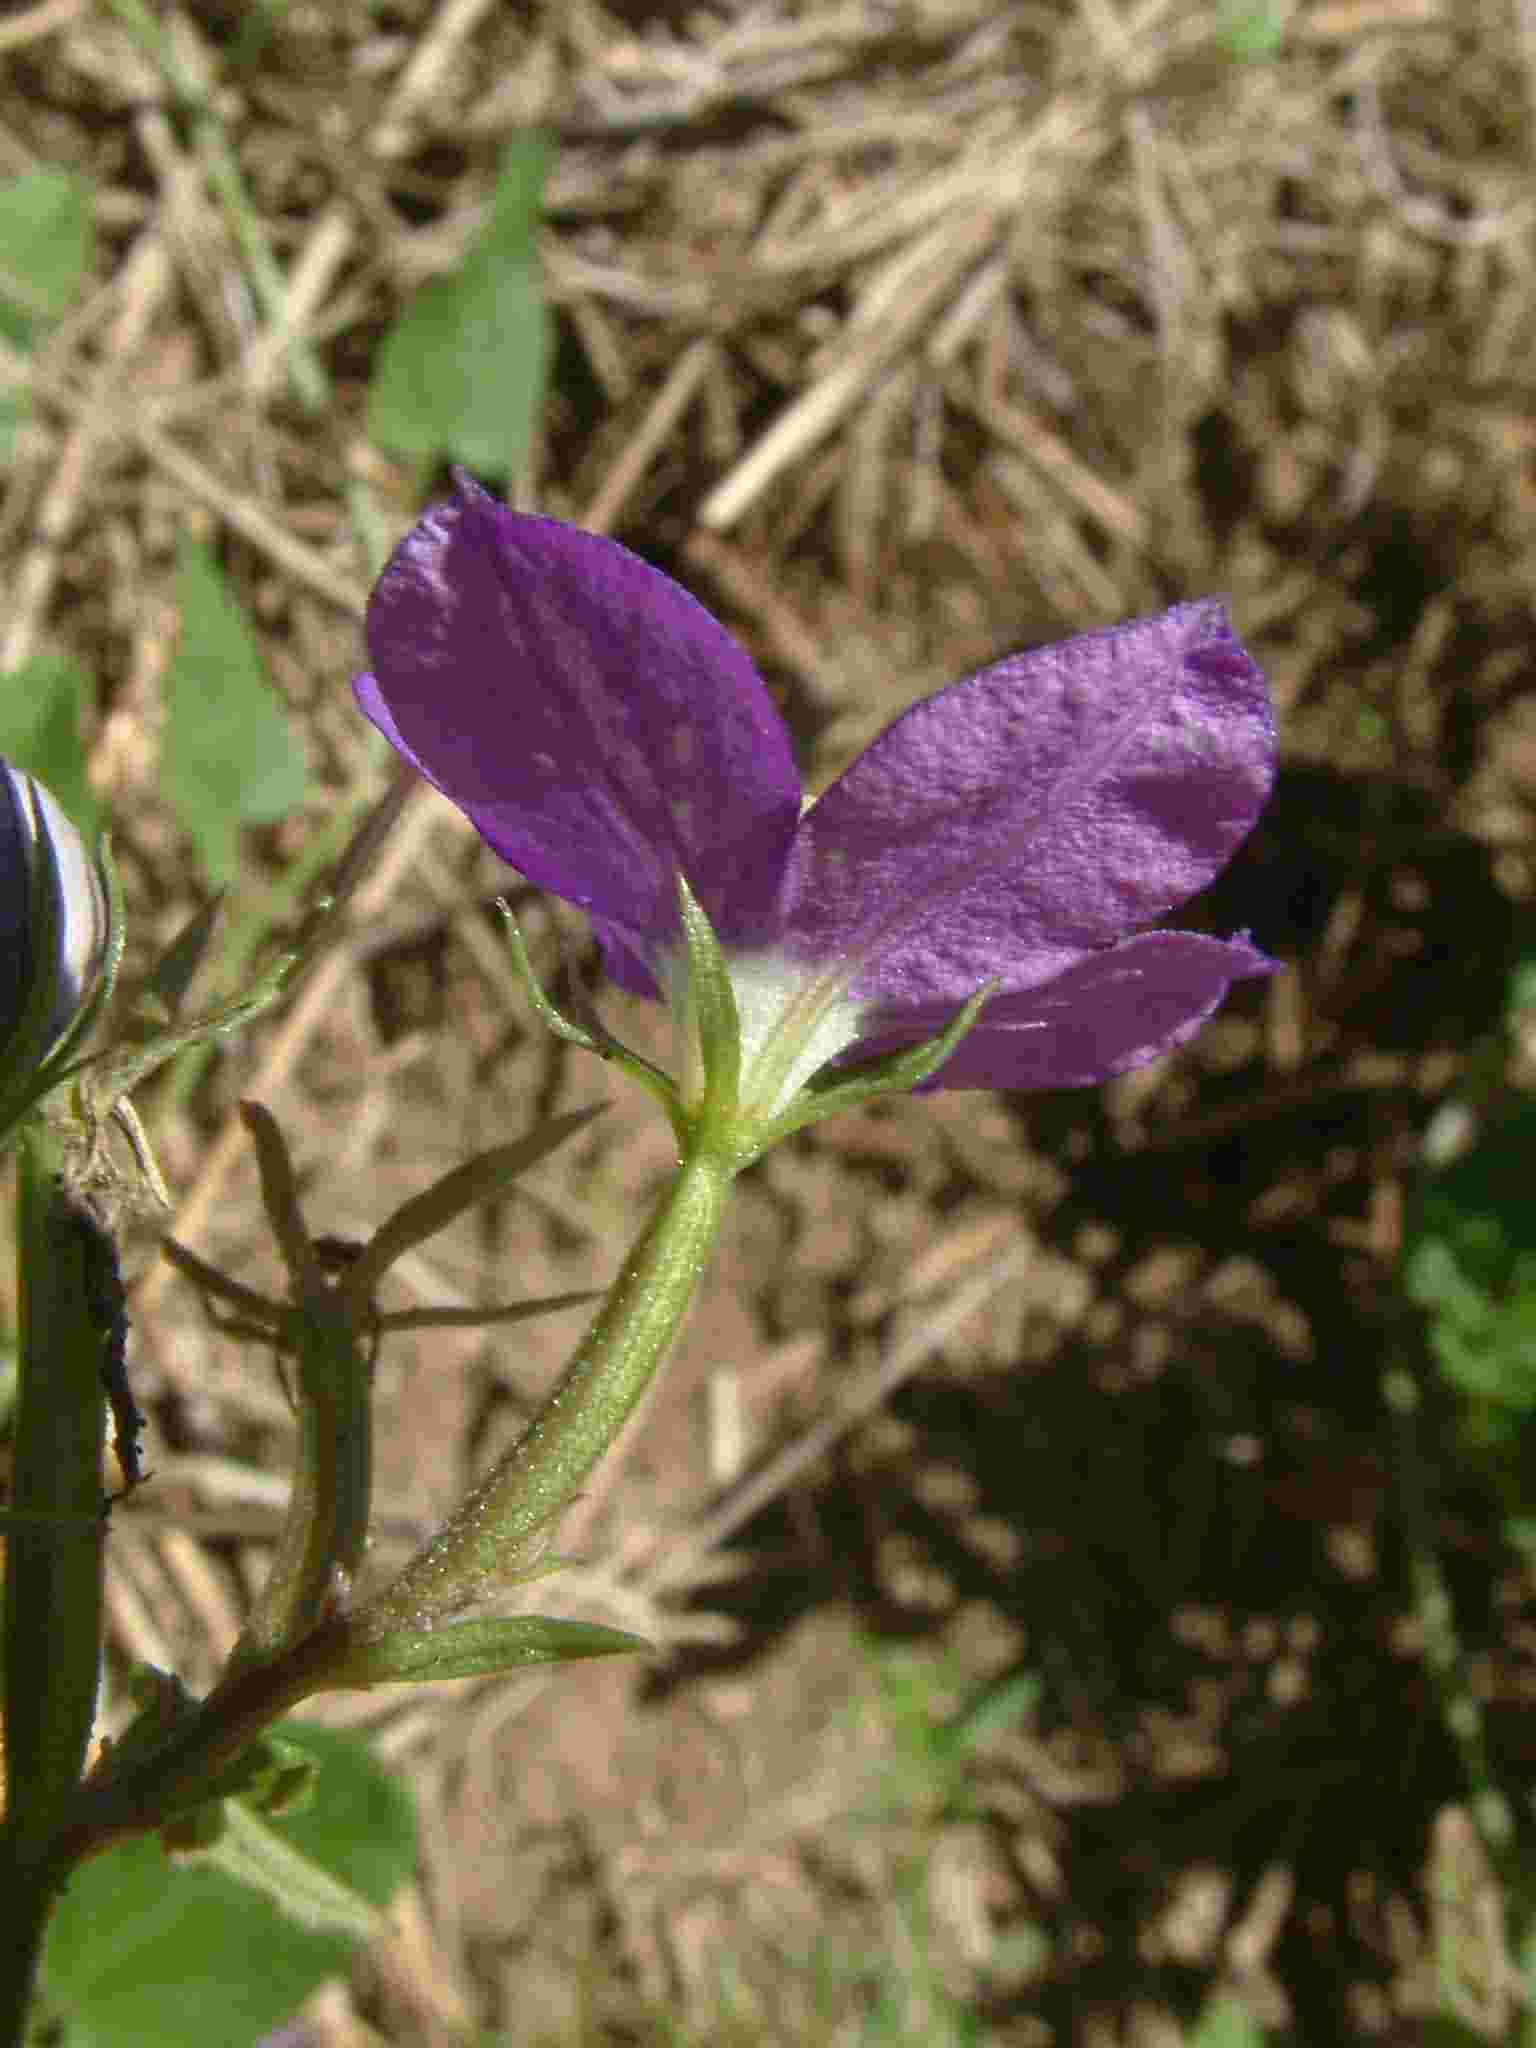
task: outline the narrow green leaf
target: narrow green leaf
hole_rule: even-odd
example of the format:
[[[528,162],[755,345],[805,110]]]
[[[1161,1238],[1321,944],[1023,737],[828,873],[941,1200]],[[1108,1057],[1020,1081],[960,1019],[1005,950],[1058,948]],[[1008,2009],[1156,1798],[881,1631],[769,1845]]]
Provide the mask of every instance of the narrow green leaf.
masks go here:
[[[208,551],[190,540],[183,543],[178,582],[182,637],[166,683],[168,716],[162,767],[165,786],[212,879],[222,884],[235,873],[238,826],[279,819],[303,802],[306,784],[304,755],[267,677],[253,634]]]
[[[156,1839],[135,1839],[78,1869],[57,1909],[43,1965],[48,2003],[63,2016],[72,2048],[235,2048],[246,2048],[289,2017],[319,1983],[345,1966],[371,1909],[385,1906],[415,1864],[415,1828],[407,1792],[354,1735],[291,1720],[279,1730],[321,1764],[316,1799],[302,1811],[272,1822],[266,1832],[353,1897],[351,1931],[320,1931],[295,1925],[273,1900],[219,1869],[169,1861]]]
[[[139,1006],[147,1008],[157,1021],[171,1021],[179,1016],[189,987],[210,948],[225,899],[220,891],[194,912],[151,967],[138,998]]]
[[[91,691],[90,679],[76,663],[63,656],[38,655],[0,678],[0,754],[42,781],[89,842],[99,823],[99,808],[86,776],[86,753],[81,734],[81,711]]]
[[[584,1622],[542,1616],[460,1622],[428,1631],[395,1633],[376,1641],[351,1645],[343,1662],[326,1671],[324,1682],[328,1690],[390,1682],[411,1682],[490,1675],[536,1665],[651,1650],[652,1644],[635,1634]]]
[[[544,137],[529,133],[514,139],[504,156],[486,227],[458,273],[431,281],[415,295],[381,348],[369,395],[368,426],[372,437],[397,453],[430,461],[446,456],[496,480],[513,472],[526,449],[545,389],[551,348],[551,324],[537,265],[534,236],[550,148]]]
[[[365,1312],[382,1278],[394,1262],[444,1228],[470,1208],[494,1198],[530,1168],[545,1159],[601,1112],[603,1105],[599,1104],[551,1118],[523,1139],[491,1149],[450,1170],[426,1190],[402,1203],[377,1231],[340,1283],[340,1291],[359,1313]]]

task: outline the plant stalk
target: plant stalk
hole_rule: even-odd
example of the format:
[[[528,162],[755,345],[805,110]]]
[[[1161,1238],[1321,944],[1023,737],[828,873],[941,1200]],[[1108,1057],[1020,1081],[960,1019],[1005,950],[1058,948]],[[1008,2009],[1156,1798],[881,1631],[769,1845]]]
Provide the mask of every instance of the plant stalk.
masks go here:
[[[113,1257],[106,1233],[61,1178],[57,1140],[34,1120],[19,1137],[17,1237],[20,1343],[12,1502],[7,1514],[3,1647],[7,1801],[0,1854],[0,2044],[21,2040],[46,1920],[65,1870],[56,1853],[56,1836],[76,1792],[94,1719],[99,1674],[106,1511],[101,1476],[106,1406],[104,1376],[111,1337],[102,1284],[103,1262]]]
[[[735,1167],[726,1154],[706,1147],[684,1163],[637,1242],[600,1311],[558,1382],[513,1448],[457,1509],[434,1539],[392,1586],[343,1625],[356,1641],[375,1641],[397,1630],[419,1631],[463,1610],[497,1584],[510,1583],[535,1560],[560,1512],[575,1498],[634,1410],[680,1327],[721,1227]]]

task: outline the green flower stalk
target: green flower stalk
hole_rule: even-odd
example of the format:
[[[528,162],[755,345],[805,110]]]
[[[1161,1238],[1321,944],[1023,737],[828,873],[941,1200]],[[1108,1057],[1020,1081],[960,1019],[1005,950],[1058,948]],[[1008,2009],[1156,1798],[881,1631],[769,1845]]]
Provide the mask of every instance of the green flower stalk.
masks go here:
[[[685,1161],[559,1381],[509,1454],[457,1509],[438,1536],[383,1596],[360,1611],[344,1632],[347,1645],[362,1651],[391,1634],[428,1632],[472,1607],[494,1589],[529,1572],[561,1513],[580,1491],[629,1418],[678,1332],[715,1243],[726,1209],[735,1167],[720,1151],[705,1148]],[[350,1669],[345,1648],[336,1669],[339,1677]],[[366,1657],[350,1662],[356,1673],[368,1670]]]

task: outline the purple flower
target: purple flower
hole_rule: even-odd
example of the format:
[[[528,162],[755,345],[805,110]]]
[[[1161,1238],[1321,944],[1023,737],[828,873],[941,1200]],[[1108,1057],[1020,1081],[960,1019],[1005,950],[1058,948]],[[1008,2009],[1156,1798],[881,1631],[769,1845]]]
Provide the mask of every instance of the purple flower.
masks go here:
[[[373,669],[354,684],[363,711],[523,876],[588,911],[615,980],[690,1014],[677,882],[686,878],[724,950],[742,1026],[743,1106],[773,1116],[819,1067],[931,1040],[989,980],[999,987],[933,1085],[1040,1089],[1091,1083],[1137,1065],[1190,1037],[1235,981],[1271,964],[1245,939],[1141,928],[1208,883],[1251,829],[1271,789],[1275,741],[1266,684],[1214,601],[1004,659],[907,710],[807,809],[783,723],[745,651],[690,595],[620,545],[551,519],[517,515],[465,480],[404,539],[374,590],[366,621]]]

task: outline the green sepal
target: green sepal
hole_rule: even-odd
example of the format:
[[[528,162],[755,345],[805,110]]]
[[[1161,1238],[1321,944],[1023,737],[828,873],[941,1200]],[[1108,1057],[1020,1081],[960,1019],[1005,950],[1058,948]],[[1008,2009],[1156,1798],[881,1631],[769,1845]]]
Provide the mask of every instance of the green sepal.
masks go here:
[[[619,1067],[650,1092],[667,1113],[681,1147],[687,1144],[691,1128],[682,1106],[675,1082],[661,1069],[608,1032],[594,1014],[584,1023],[570,1019],[555,1005],[537,979],[510,905],[502,898],[495,904],[505,923],[514,965],[537,1016],[554,1035]]]
[[[739,1104],[741,1068],[741,1023],[726,958],[711,925],[685,877],[678,875],[679,911],[687,954],[687,990],[704,1078],[703,1097],[692,1118],[695,1128],[732,1114]]]
[[[348,1643],[316,1680],[316,1690],[494,1675],[532,1666],[653,1650],[649,1640],[631,1633],[581,1621],[544,1617],[519,1617],[458,1622],[425,1631],[397,1631],[373,1641]]]
[[[1001,984],[990,980],[970,998],[942,1034],[933,1039],[852,1067],[828,1066],[814,1076],[780,1115],[762,1129],[742,1163],[750,1163],[784,1138],[828,1116],[887,1095],[908,1093],[936,1074],[974,1026],[984,1006]]]

